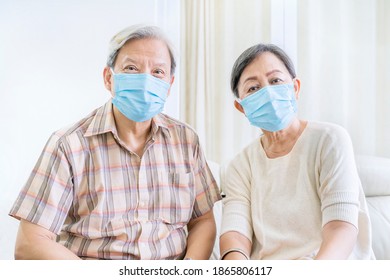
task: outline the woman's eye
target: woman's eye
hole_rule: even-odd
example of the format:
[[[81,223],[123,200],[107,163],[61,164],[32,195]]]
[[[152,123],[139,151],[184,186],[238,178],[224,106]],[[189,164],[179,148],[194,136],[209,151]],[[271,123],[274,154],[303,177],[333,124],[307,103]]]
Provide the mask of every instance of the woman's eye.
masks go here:
[[[250,93],[254,92],[258,90],[259,90],[259,86],[253,86],[249,87],[249,88],[247,92]]]
[[[278,84],[283,82],[283,80],[279,78],[276,78],[271,80],[271,84]]]

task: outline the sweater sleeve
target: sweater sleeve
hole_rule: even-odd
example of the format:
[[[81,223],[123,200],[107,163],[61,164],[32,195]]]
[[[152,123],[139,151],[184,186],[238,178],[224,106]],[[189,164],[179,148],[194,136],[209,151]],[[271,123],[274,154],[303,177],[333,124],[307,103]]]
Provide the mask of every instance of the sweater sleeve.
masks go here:
[[[221,175],[221,187],[226,196],[223,200],[223,213],[221,230],[221,234],[231,231],[239,232],[251,241],[253,234],[251,212],[251,190],[250,169],[247,158],[245,160],[245,155],[241,154],[231,161],[231,162],[226,169]]]
[[[323,139],[322,147],[319,150],[319,156],[320,160],[319,167],[319,179],[320,183],[318,189],[319,197],[321,201],[322,219],[322,225],[335,220],[344,221],[352,224],[358,229],[359,199],[359,192],[361,185],[355,162],[353,149],[351,140],[346,130],[338,126],[330,126]]]

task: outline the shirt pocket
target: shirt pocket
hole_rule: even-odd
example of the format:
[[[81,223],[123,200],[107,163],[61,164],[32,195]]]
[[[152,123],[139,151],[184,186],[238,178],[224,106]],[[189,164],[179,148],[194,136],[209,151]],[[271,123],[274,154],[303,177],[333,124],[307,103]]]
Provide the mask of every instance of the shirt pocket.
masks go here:
[[[177,224],[187,224],[191,217],[195,200],[194,173],[173,173],[159,172],[159,182],[157,194],[158,208],[159,218],[163,220],[166,223],[174,225]]]

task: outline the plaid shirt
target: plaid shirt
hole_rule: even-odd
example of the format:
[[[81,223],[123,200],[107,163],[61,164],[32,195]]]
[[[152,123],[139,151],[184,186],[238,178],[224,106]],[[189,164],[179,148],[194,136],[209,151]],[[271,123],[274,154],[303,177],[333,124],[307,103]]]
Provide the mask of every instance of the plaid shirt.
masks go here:
[[[211,210],[215,201],[220,199],[218,188],[204,157],[196,133],[186,125],[163,114],[154,117],[152,123],[152,136],[146,144],[143,156],[139,158],[136,154],[128,150],[118,137],[110,101],[72,127],[58,131],[51,136],[25,186],[21,191],[10,213],[11,216],[37,224],[57,234],[57,241],[82,258],[111,259],[175,259],[183,257],[187,243],[187,235],[186,226],[190,219],[199,217]]]

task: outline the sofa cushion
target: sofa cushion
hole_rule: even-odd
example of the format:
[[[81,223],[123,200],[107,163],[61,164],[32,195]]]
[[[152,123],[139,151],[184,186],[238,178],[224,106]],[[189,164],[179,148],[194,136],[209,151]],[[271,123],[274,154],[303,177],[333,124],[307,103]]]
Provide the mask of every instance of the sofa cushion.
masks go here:
[[[356,158],[356,163],[359,174],[366,197],[377,196],[381,196],[383,195],[390,196],[390,159],[388,158],[369,156],[358,155]]]
[[[218,260],[220,255],[219,244],[219,240],[221,224],[222,212],[222,201],[217,201],[219,202],[216,202],[213,208],[213,213],[215,218],[216,226],[216,238],[212,253],[210,257],[210,260]],[[218,163],[211,161],[207,161],[208,165],[216,181],[218,186],[220,187],[220,166]]]
[[[383,260],[385,259],[390,260],[390,196],[373,196],[371,197],[367,197],[367,202],[371,221],[372,227],[372,244],[373,250],[377,259]]]
[[[381,157],[357,155],[356,158],[357,167],[367,201],[372,228],[372,246],[377,259],[390,259],[390,159]]]

